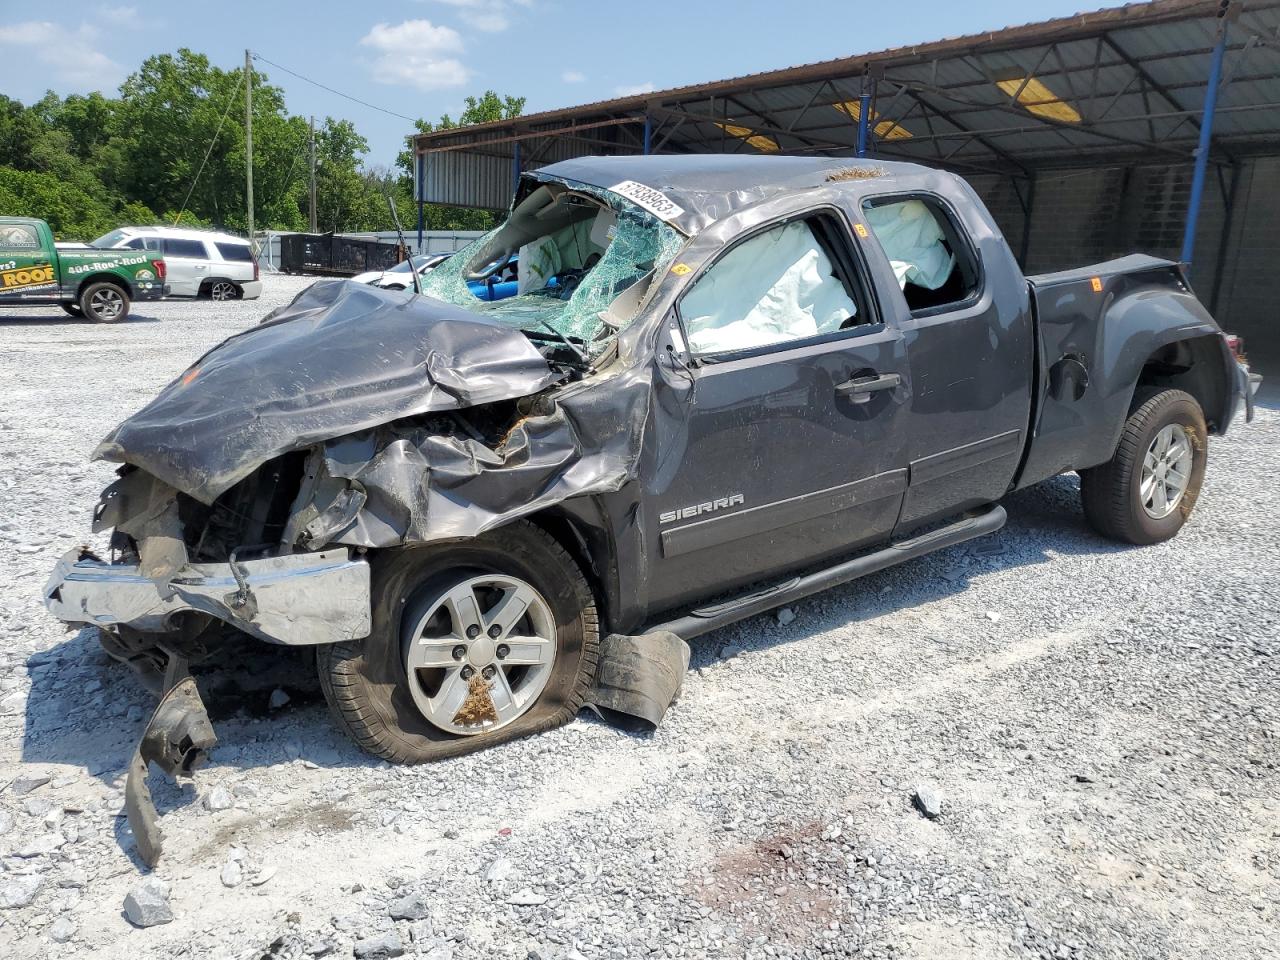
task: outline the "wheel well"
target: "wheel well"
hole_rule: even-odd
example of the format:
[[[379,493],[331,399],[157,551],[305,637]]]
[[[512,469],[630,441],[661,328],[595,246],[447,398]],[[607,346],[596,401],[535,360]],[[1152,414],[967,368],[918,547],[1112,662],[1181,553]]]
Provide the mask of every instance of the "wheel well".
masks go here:
[[[128,284],[115,274],[107,273],[94,273],[81,280],[76,289],[76,301],[78,302],[85,289],[93,283],[104,282],[110,283],[118,287],[128,296],[132,296]]]
[[[570,555],[578,566],[595,598],[603,627],[610,623],[612,611],[608,602],[610,594],[605,588],[603,570],[593,551],[591,544],[599,538],[579,519],[553,506],[524,518],[536,525],[555,539]]]
[[[1139,375],[1134,394],[1135,400],[1142,394],[1144,387],[1182,390],[1194,397],[1201,407],[1210,430],[1215,432],[1219,429],[1225,412],[1226,385],[1219,338],[1213,334],[1171,343],[1159,349],[1148,358]]]
[[[212,285],[214,282],[227,282],[232,284],[239,290],[241,285],[229,277],[214,276],[206,278],[202,280],[197,293],[198,296],[208,294]]]

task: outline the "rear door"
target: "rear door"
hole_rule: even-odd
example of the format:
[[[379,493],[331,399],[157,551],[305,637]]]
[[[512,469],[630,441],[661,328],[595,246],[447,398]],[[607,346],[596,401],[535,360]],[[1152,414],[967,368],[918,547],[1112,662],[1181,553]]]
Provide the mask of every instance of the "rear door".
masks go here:
[[[861,213],[897,280],[886,285],[885,307],[898,313],[898,324],[905,337],[911,383],[911,429],[908,436],[909,486],[899,525],[902,530],[999,499],[1009,490],[1027,440],[1033,364],[1033,338],[1028,290],[1007,246],[993,227],[978,220],[976,210],[965,209],[975,222],[969,224],[946,198],[926,191],[872,197],[863,203]],[[986,235],[981,255],[971,236]]]
[[[171,294],[177,296],[194,297],[199,294],[202,283],[210,277],[211,260],[202,240],[167,237],[162,237],[162,247],[167,270],[166,279],[171,289]]]
[[[646,480],[646,513],[657,522],[650,532],[650,611],[656,611],[752,581],[776,578],[786,571],[887,537],[896,521],[906,486],[904,352],[900,331],[882,320],[842,212],[822,207],[751,230],[702,268],[677,302],[679,352],[691,357],[687,372],[663,364],[655,398],[684,428],[656,439],[658,466]]]
[[[0,302],[19,302],[25,300],[56,298],[58,293],[57,269],[53,261],[53,252],[42,236],[42,231],[35,223],[19,222],[15,223],[0,223]]]

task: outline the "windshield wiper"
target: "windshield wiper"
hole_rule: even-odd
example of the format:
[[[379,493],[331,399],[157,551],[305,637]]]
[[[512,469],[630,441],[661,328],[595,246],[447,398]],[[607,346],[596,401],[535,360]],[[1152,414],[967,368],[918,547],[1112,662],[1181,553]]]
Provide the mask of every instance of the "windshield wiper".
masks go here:
[[[405,239],[394,202],[389,192],[386,197],[401,249],[405,252],[412,280],[414,293],[418,296],[422,294],[421,282],[418,272],[414,267],[412,259],[414,255],[409,253],[408,246]]]
[[[546,320],[538,317],[536,321],[545,328],[564,344],[577,356],[589,373],[593,373],[594,370],[587,356],[565,335],[556,329],[551,323]]]

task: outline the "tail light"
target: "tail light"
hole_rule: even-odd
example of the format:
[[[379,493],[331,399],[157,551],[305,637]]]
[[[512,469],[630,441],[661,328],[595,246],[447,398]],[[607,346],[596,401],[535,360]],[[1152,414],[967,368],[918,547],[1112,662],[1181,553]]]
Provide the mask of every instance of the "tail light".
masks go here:
[[[162,281],[166,278],[166,262],[162,259],[150,261],[157,278]]]
[[[1231,334],[1225,334],[1226,342],[1233,355],[1238,362],[1245,362],[1246,358],[1244,353],[1243,338],[1237,335]]]

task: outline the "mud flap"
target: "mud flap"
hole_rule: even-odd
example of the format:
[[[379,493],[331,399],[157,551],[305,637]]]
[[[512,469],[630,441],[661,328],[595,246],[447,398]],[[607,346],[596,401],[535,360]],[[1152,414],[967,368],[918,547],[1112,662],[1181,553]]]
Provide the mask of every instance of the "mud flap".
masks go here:
[[[690,648],[682,638],[669,631],[655,631],[637,636],[610,634],[602,642],[595,686],[587,702],[606,721],[630,731],[651,731],[657,727],[679,692],[690,658]]]
[[[141,858],[149,866],[155,866],[162,852],[163,836],[158,824],[158,816],[147,782],[150,763],[154,763],[169,776],[190,775],[207,757],[207,753],[217,742],[194,679],[188,674],[172,684],[162,698],[145,730],[131,760],[125,786],[125,806],[128,820]]]

